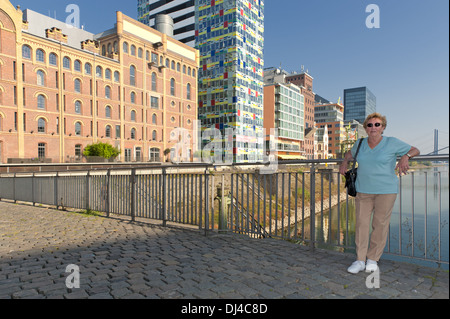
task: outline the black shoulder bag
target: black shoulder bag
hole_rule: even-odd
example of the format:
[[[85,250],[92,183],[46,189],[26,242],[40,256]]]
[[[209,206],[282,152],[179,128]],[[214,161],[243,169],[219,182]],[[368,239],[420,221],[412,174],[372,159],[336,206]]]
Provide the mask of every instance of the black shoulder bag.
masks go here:
[[[356,186],[357,171],[356,164],[356,160],[362,143],[363,139],[361,139],[358,146],[357,151],[354,158],[353,165],[352,169],[348,170],[345,175],[345,177],[346,181],[345,186],[347,189],[348,195],[354,197],[357,195]]]

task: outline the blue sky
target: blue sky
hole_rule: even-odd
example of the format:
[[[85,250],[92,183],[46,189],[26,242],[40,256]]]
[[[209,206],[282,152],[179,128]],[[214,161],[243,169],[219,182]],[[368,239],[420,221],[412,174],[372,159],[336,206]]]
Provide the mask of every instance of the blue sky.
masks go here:
[[[265,5],[265,67],[280,66],[287,71],[300,71],[303,64],[314,79],[314,92],[334,102],[343,96],[343,89],[366,86],[377,96],[377,111],[387,116],[388,126],[384,135],[397,137],[419,148],[425,154],[432,151],[434,129],[440,130],[439,145],[441,149],[449,144],[449,0],[442,0],[266,0]],[[69,14],[65,12],[66,5],[73,3],[79,5],[81,23],[87,31],[97,33],[115,26],[115,11],[121,11],[130,17],[137,18],[137,1],[109,0],[80,0],[58,1],[12,0],[13,5],[20,5],[22,9],[28,8],[64,21]],[[371,14],[365,12],[368,4],[376,4],[380,10],[380,28],[366,28],[366,18]]]

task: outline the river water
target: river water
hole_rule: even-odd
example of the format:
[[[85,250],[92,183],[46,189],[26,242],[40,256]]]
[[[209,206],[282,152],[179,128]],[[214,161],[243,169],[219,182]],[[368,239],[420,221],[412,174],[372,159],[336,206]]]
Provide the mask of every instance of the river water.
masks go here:
[[[402,177],[400,181],[401,191],[395,204],[391,220],[388,241],[383,258],[404,261],[411,261],[435,267],[436,263],[423,262],[421,259],[440,260],[448,262],[441,267],[448,269],[449,253],[449,181],[448,166],[440,166],[426,169],[421,169]],[[354,251],[355,241],[355,203],[353,198],[347,202],[343,202],[328,211],[316,213],[316,242],[323,243],[317,246],[321,247],[339,247],[334,249],[345,251]],[[309,230],[309,225],[305,225]]]

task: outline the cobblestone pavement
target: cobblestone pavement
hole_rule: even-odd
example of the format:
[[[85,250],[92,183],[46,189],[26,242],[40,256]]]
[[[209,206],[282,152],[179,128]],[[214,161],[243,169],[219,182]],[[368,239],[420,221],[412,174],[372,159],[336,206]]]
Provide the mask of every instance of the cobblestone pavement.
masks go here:
[[[81,298],[100,299],[146,298],[160,299],[239,299],[378,298],[449,298],[449,272],[408,264],[384,261],[380,265],[380,288],[368,289],[366,284],[369,274],[362,272],[354,276],[345,271],[353,261],[354,255],[316,249],[312,251],[307,248],[284,241],[268,239],[260,240],[232,234],[222,235],[215,234],[206,236],[198,231],[176,228],[166,228],[146,223],[133,223],[122,219],[91,216],[39,207],[0,202],[0,299],[23,298],[39,299],[54,298],[77,299]],[[72,264],[78,266],[80,271],[80,288],[66,288],[66,280],[71,273],[66,271],[66,267]]]

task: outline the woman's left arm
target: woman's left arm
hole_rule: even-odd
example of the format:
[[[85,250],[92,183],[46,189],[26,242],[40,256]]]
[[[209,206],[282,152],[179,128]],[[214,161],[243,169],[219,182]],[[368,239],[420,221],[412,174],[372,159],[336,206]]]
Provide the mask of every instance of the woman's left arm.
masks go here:
[[[420,155],[420,151],[416,148],[415,147],[411,147],[410,151],[407,154],[403,155],[397,164],[396,169],[400,170],[399,171],[399,176],[403,175],[401,174],[406,174],[409,169],[409,160],[414,157]]]

